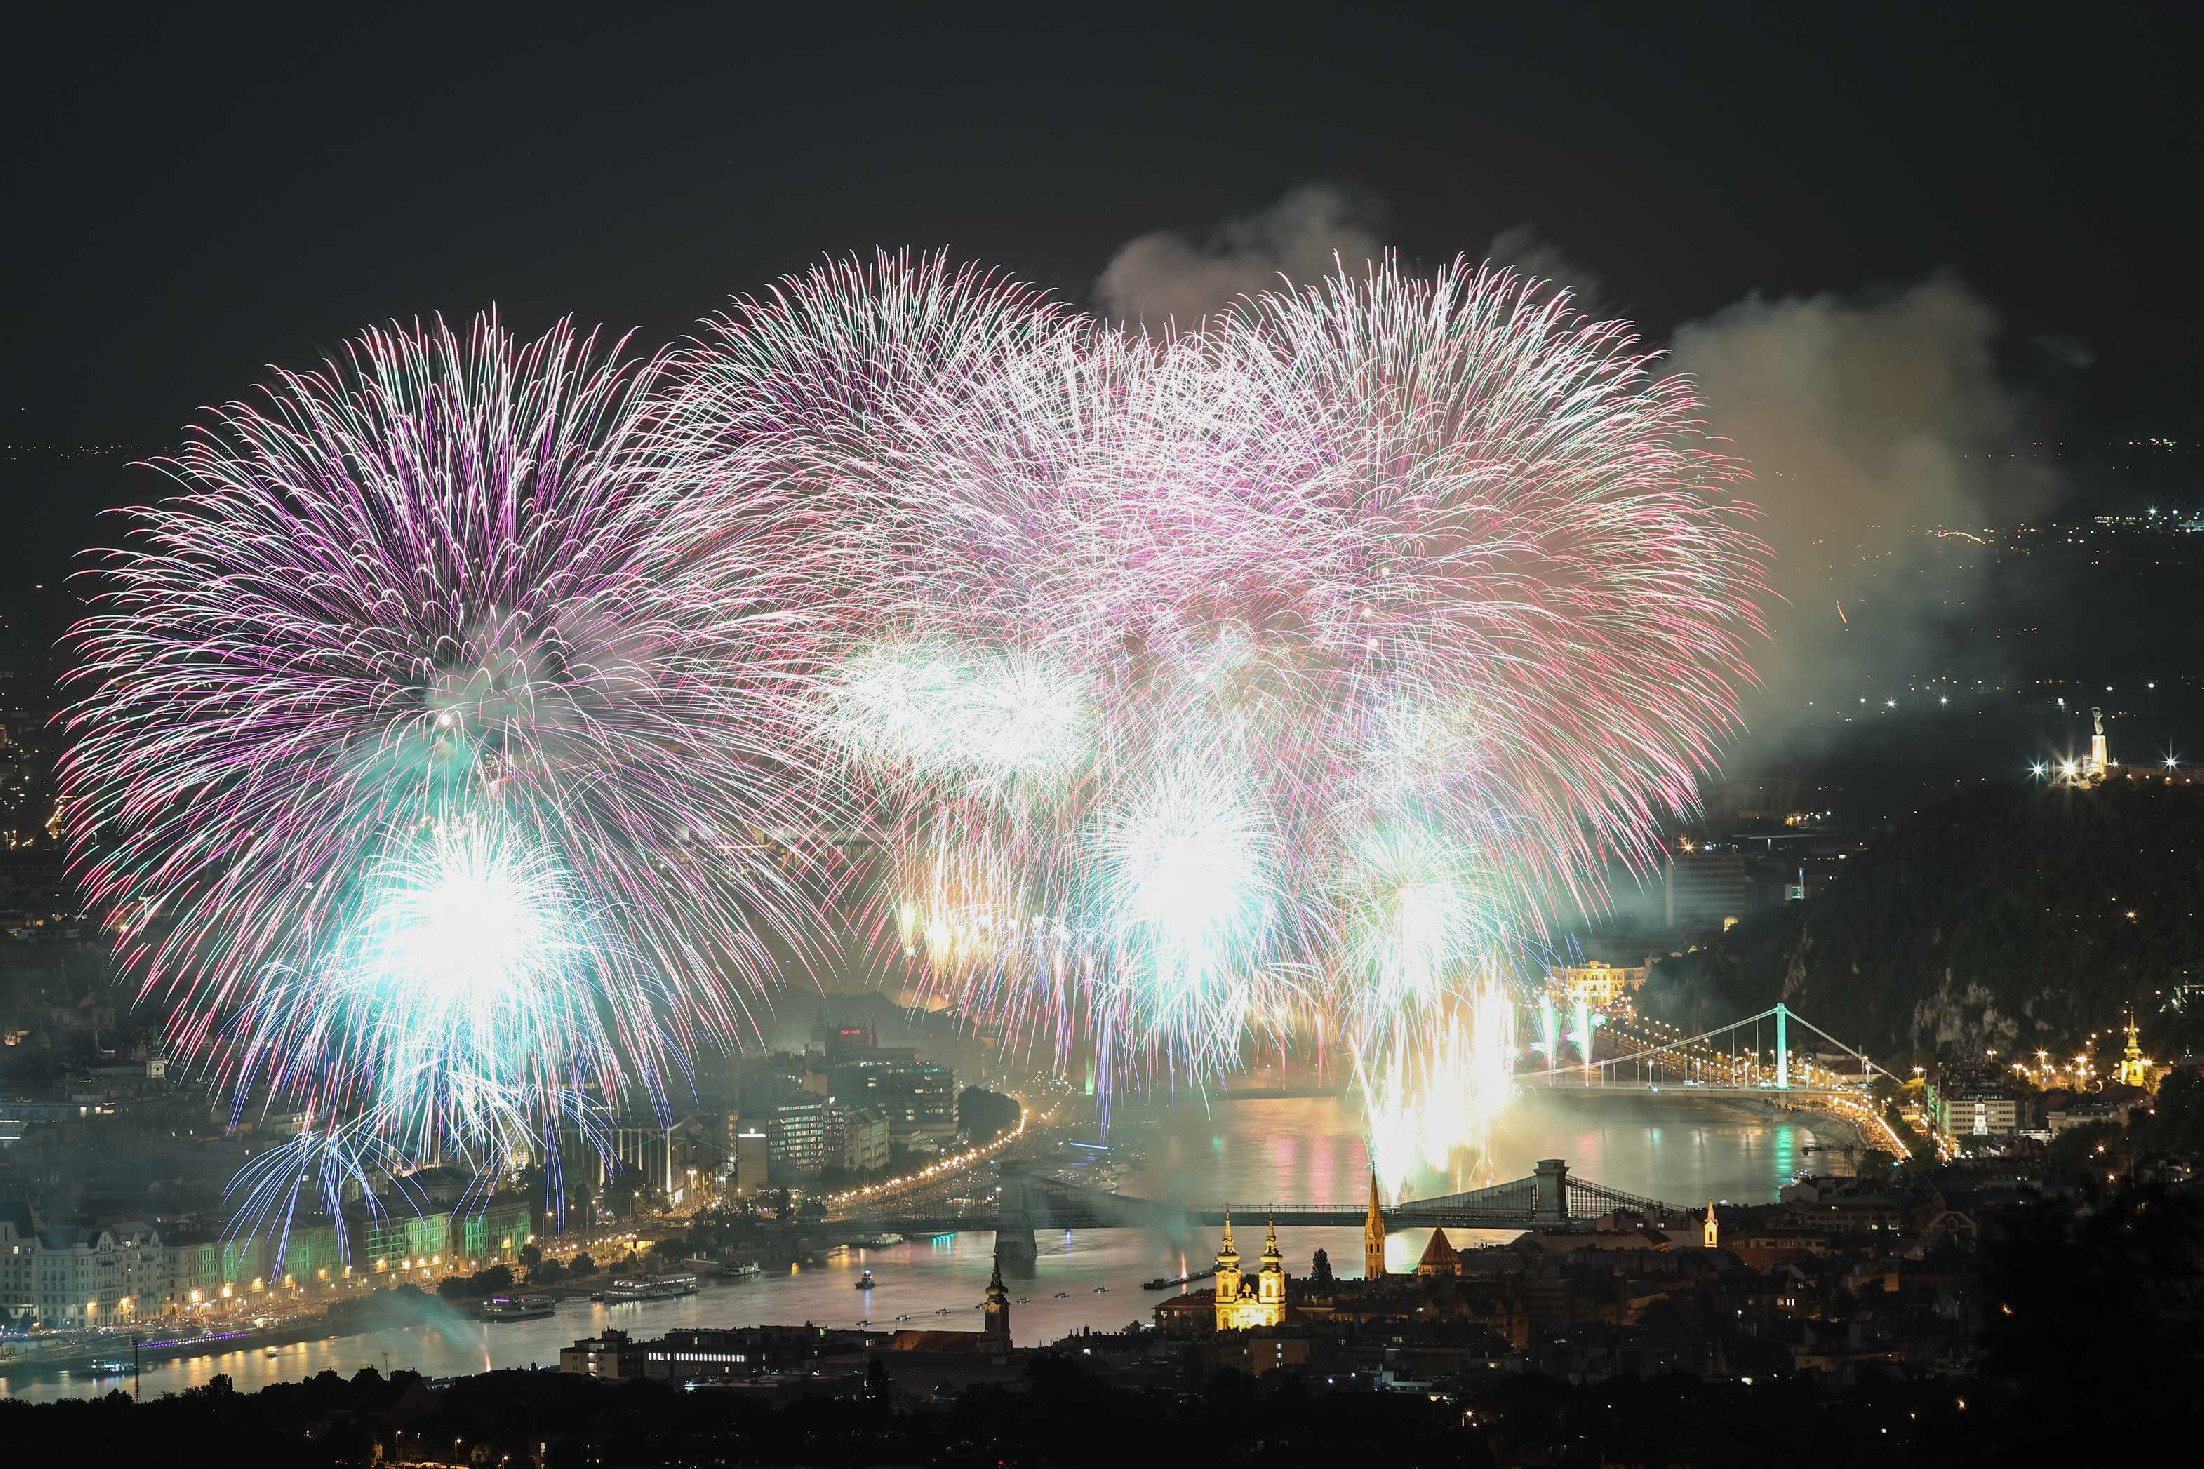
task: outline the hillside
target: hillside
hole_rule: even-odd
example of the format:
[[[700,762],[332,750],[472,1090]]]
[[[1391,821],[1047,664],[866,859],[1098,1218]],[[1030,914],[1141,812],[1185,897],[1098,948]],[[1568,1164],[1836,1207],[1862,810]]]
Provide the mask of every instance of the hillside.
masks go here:
[[[1704,950],[1659,965],[1643,993],[1646,1012],[1695,1031],[1764,1008],[1780,998],[1836,1035],[1892,1062],[1997,1049],[2016,1054],[2050,1047],[2067,1054],[2088,1032],[2116,1026],[2126,1004],[2134,1002],[2151,1048],[2160,1055],[2204,1043],[2204,992],[2183,996],[2180,986],[2204,987],[2204,787],[2130,787],[2123,784],[2088,792],[2024,786],[1979,789],[1918,813],[1885,837],[1812,902],[1753,917]]]

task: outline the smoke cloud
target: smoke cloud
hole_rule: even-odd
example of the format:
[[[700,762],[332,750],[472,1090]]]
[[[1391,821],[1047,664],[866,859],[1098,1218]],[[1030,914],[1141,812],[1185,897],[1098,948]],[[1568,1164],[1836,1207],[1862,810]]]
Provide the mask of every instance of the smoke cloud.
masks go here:
[[[1258,213],[1226,221],[1201,245],[1174,231],[1156,231],[1134,238],[1115,253],[1096,283],[1095,298],[1104,316],[1159,327],[1169,320],[1190,326],[1242,295],[1276,287],[1283,277],[1300,285],[1332,272],[1340,264],[1351,270],[1379,256],[1384,212],[1379,201],[1328,183],[1300,185]],[[1501,231],[1487,246],[1484,258],[1571,292],[1579,309],[1594,310],[1602,292],[1602,278],[1526,222]]]
[[[1918,692],[1938,680],[1994,679],[2005,671],[1982,604],[1995,558],[1982,529],[2027,518],[2058,497],[2057,479],[2027,441],[2023,400],[1997,373],[1998,316],[1958,278],[1940,273],[1903,289],[1870,295],[1752,296],[1675,331],[1670,365],[1695,377],[1712,427],[1750,466],[1764,534],[1778,553],[1772,577],[1783,603],[1770,609],[1772,641],[1757,656],[1766,686],[1750,703],[1756,757],[1791,755],[1842,731],[1846,715]],[[1203,243],[1169,230],[1142,235],[1119,248],[1095,286],[1103,314],[1136,323],[1193,325],[1241,294],[1328,274],[1336,256],[1351,270],[1380,253],[1381,205],[1328,184],[1307,184],[1255,214],[1225,222]],[[1571,291],[1578,309],[1599,313],[1603,279],[1526,222],[1501,231],[1486,245],[1486,258]]]
[[[1997,375],[1994,352],[1999,323],[1990,307],[1954,277],[1938,275],[1896,294],[1871,299],[1750,297],[1675,333],[1672,364],[1696,378],[1713,427],[1750,463],[1767,536],[1779,553],[1773,579],[1789,605],[1777,611],[1757,734],[1780,737],[1812,725],[1833,734],[1833,704],[1897,697],[1948,671],[1950,630],[1983,589],[1992,562],[1983,543],[1971,538],[1991,524],[2009,524],[2043,507],[2056,492],[2055,479],[2024,441],[2021,402]]]
[[[1541,235],[1534,224],[1522,223],[1499,232],[1487,247],[1486,258],[1491,262],[1552,283],[1571,292],[1576,309],[1596,313],[1604,286],[1601,276]]]
[[[1374,202],[1329,184],[1299,186],[1256,214],[1225,222],[1201,245],[1174,231],[1157,231],[1134,238],[1115,253],[1098,280],[1094,293],[1104,316],[1159,327],[1171,321],[1190,326],[1244,294],[1277,287],[1282,277],[1301,284],[1333,271],[1335,255],[1351,269],[1379,255],[1381,212]]]

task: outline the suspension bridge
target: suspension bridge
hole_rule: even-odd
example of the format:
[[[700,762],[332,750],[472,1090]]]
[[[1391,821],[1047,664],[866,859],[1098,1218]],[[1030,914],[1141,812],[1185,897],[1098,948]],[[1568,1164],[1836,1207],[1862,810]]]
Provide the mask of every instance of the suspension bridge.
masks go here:
[[[1592,1095],[1676,1094],[1712,1098],[1746,1098],[1831,1112],[1858,1125],[1881,1145],[1905,1151],[1877,1105],[1871,1083],[1883,1068],[1783,1005],[1690,1037],[1660,1023],[1611,1013],[1594,1019],[1578,1005],[1575,1031],[1560,1033],[1551,1003],[1543,1007],[1545,1039],[1533,1052],[1558,1058],[1562,1038],[1576,1041],[1580,1060],[1517,1073],[1517,1082],[1527,1088]],[[917,1187],[858,1204],[828,1221],[854,1230],[921,1236],[992,1230],[1006,1264],[1031,1263],[1036,1229],[1157,1228],[1179,1233],[1223,1224],[1228,1212],[1285,1226],[1360,1226],[1368,1202],[1254,1201],[1173,1204],[1089,1188],[1035,1171],[1030,1148],[1022,1147],[985,1165],[948,1174]],[[1565,1159],[1541,1160],[1532,1175],[1477,1190],[1395,1204],[1382,1211],[1389,1227],[1590,1231],[1601,1216],[1622,1210],[1649,1216],[1680,1216],[1686,1208],[1570,1176]],[[1793,1025],[1824,1045],[1810,1052],[1793,1049]],[[1601,1057],[1601,1040],[1617,1053]]]
[[[1871,1102],[1873,1077],[1883,1071],[1866,1056],[1779,1002],[1763,1012],[1687,1037],[1658,1022],[1589,1013],[1580,1005],[1573,1030],[1560,1033],[1552,1006],[1543,1007],[1545,1038],[1535,1047],[1550,1060],[1545,1069],[1517,1073],[1519,1084],[1545,1089],[1643,1093],[1686,1090],[1695,1095],[1860,1103]],[[1825,1047],[1805,1052],[1792,1046],[1793,1025]],[[1559,1060],[1564,1040],[1575,1043],[1580,1059],[1572,1064]],[[1598,1054],[1603,1037],[1618,1053],[1603,1057]]]

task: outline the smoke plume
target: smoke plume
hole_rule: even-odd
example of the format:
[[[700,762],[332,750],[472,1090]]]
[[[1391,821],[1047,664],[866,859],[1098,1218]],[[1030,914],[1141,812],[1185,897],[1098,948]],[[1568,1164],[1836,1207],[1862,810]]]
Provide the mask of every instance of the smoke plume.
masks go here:
[[[1486,257],[1491,263],[1548,281],[1571,292],[1576,309],[1596,314],[1604,285],[1601,276],[1539,233],[1535,225],[1526,222],[1504,229],[1487,245]]]
[[[1857,300],[1830,295],[1774,300],[1753,296],[1676,331],[1672,363],[1697,379],[1712,425],[1750,465],[1767,536],[1779,553],[1773,579],[1788,603],[1774,619],[1775,644],[1763,661],[1768,687],[1755,723],[1764,737],[1811,726],[1832,734],[1835,704],[1854,710],[1925,690],[1931,679],[1984,677],[1978,658],[1951,668],[1950,636],[1984,588],[1991,564],[1983,529],[2011,523],[2041,508],[2055,491],[2053,476],[2025,442],[2020,402],[1996,374],[1996,314],[1960,281],[1940,274],[1893,295]]]
[[[2043,509],[2058,493],[2055,475],[2027,439],[2021,397],[1997,373],[1997,314],[1959,279],[1940,273],[1901,290],[1870,295],[1751,296],[1675,331],[1670,365],[1696,378],[1712,426],[1750,466],[1783,605],[1771,609],[1772,642],[1758,656],[1766,686],[1751,704],[1756,756],[1783,755],[1841,732],[1847,715],[2004,674],[1983,603],[1994,561],[1985,526],[2009,525]],[[1324,183],[1296,187],[1262,212],[1225,222],[1203,243],[1167,230],[1141,235],[1118,250],[1098,280],[1095,296],[1105,315],[1158,328],[1168,320],[1190,326],[1245,292],[1312,280],[1342,264],[1352,271],[1380,251],[1380,203]],[[1485,246],[1488,259],[1570,290],[1577,308],[1599,314],[1602,278],[1525,222],[1502,231]]]
[[[1298,284],[1315,280],[1334,269],[1334,256],[1351,270],[1379,254],[1379,211],[1374,204],[1327,183],[1299,186],[1256,214],[1224,222],[1203,245],[1173,231],[1156,231],[1133,239],[1116,252],[1097,281],[1095,296],[1104,316],[1157,328],[1172,321],[1189,327],[1239,296],[1279,286],[1282,276]]]

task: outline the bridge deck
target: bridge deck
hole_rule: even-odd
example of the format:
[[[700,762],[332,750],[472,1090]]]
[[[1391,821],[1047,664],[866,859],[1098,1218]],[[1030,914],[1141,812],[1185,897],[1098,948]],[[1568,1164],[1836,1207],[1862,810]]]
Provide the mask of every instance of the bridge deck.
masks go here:
[[[1561,1093],[1594,1095],[1608,1093],[1643,1095],[1654,1093],[1688,1097],[1744,1098],[1774,1100],[1791,1097],[1865,1096],[1865,1089],[1856,1087],[1821,1087],[1796,1085],[1783,1089],[1767,1086],[1666,1083],[1632,1083],[1584,1082],[1543,1075],[1526,1079],[1543,1091]]]

